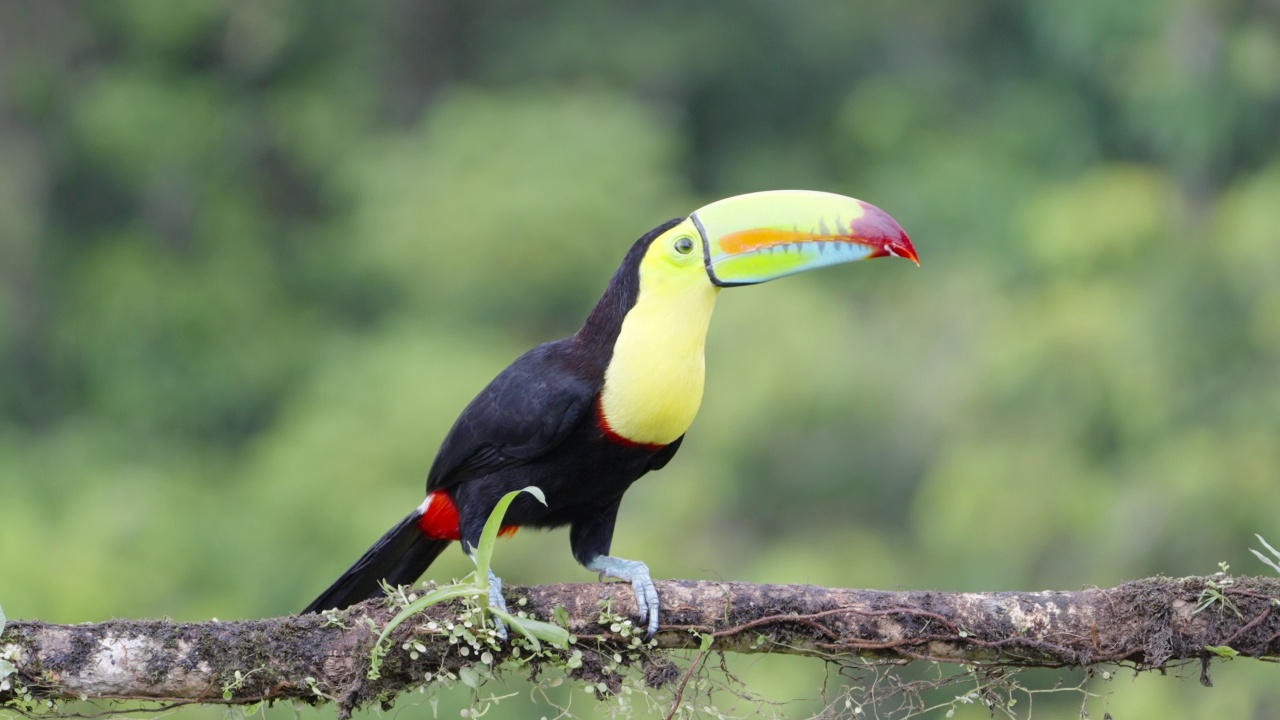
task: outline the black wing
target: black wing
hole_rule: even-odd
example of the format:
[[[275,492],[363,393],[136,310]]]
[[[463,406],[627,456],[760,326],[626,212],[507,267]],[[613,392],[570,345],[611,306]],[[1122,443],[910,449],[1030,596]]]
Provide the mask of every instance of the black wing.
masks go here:
[[[538,346],[519,358],[489,383],[463,411],[446,437],[428,475],[427,491],[450,488],[471,477],[483,475],[505,466],[537,458],[558,446],[578,422],[588,415],[604,378],[591,378],[573,360],[571,338]]]

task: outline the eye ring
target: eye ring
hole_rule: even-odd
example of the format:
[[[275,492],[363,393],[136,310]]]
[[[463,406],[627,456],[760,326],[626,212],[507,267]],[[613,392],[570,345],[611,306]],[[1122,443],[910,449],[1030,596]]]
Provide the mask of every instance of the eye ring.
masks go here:
[[[673,247],[675,251],[683,255],[690,254],[694,248],[694,241],[688,236],[681,236],[675,240]]]

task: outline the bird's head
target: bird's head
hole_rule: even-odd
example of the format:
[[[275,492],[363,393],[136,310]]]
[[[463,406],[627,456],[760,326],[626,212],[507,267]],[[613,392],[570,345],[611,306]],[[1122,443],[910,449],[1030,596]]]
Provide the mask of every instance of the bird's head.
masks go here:
[[[801,190],[778,190],[738,195],[706,205],[652,239],[641,265],[652,268],[669,282],[685,284],[699,276],[717,288],[756,284],[826,266],[885,256],[901,257],[920,264],[911,240],[895,220],[875,206],[853,198],[825,192]]]
[[[906,234],[888,214],[860,200],[823,192],[789,190],[753,193],[720,200],[658,227],[636,242],[578,336],[590,347],[608,348],[600,408],[611,432],[633,444],[664,446],[676,440],[691,426],[701,401],[704,378],[704,346],[709,322],[720,288],[755,284],[816,268],[882,256],[899,256],[918,263],[916,252]]]

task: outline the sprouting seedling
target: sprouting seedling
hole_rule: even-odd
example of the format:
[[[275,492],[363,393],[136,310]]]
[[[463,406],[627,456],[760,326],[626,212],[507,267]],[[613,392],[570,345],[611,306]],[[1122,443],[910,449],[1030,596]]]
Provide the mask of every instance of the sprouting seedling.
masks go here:
[[[491,563],[494,549],[507,509],[521,493],[528,492],[545,506],[546,502],[545,496],[539,488],[531,486],[507,493],[499,501],[487,520],[482,532],[479,545],[474,555],[476,564],[475,579],[476,586],[480,591],[479,604],[495,617],[500,619],[528,638],[536,651],[541,649],[540,639],[561,647],[566,647],[570,636],[566,629],[551,623],[519,616],[489,604],[489,583]]]
[[[432,605],[452,599],[467,597],[473,598],[482,610],[502,620],[528,638],[536,651],[541,649],[540,639],[565,648],[570,638],[567,630],[551,623],[519,617],[489,604],[489,571],[497,538],[507,510],[513,501],[523,492],[527,492],[545,504],[545,497],[539,488],[531,486],[526,488],[508,493],[500,499],[486,522],[474,554],[477,570],[459,583],[440,587],[407,604],[382,630],[371,654],[371,665],[368,675],[369,679],[377,679],[382,662],[388,648],[386,642],[392,631],[409,618]]]

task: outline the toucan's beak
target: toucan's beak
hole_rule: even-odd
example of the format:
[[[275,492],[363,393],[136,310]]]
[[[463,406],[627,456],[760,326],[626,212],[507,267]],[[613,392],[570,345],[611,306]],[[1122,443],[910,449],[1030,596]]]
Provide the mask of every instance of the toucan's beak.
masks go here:
[[[904,257],[919,265],[918,257],[907,235],[893,218],[877,207],[856,199],[831,193],[801,190],[778,190],[740,195],[715,202],[694,212],[690,217],[701,234],[706,271],[714,284],[721,287],[754,284],[826,266],[884,256]]]

